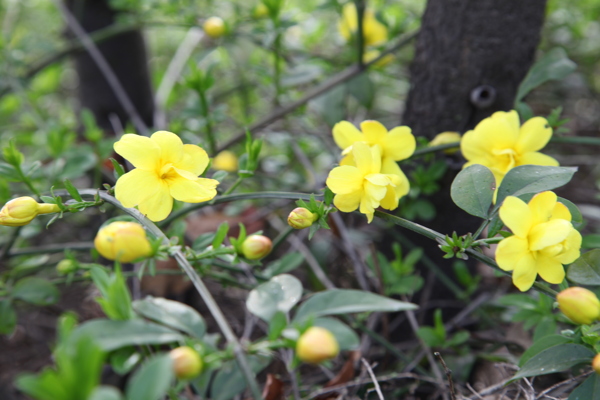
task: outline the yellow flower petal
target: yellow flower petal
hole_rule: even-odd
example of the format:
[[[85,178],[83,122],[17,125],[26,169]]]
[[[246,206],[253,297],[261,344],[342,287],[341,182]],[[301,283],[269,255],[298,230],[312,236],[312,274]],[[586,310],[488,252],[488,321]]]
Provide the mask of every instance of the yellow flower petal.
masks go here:
[[[377,174],[371,174],[366,176],[365,178],[366,180],[374,185],[386,187],[392,183],[389,177],[388,176],[384,174],[379,173]]]
[[[199,178],[195,180],[189,180],[184,178],[180,178],[170,182],[169,187],[171,196],[177,200],[192,203],[197,203],[210,200],[215,197],[217,193],[216,188],[219,182],[213,179]]]
[[[371,10],[366,10],[364,18],[364,28],[365,46],[377,46],[382,44],[386,42],[388,37],[388,33],[387,28],[383,23],[376,19],[374,14]]]
[[[407,159],[413,154],[416,148],[416,141],[409,127],[406,126],[394,127],[386,136],[383,146],[383,157],[388,157],[396,161]]]
[[[362,189],[357,191],[345,194],[337,194],[334,198],[333,204],[341,211],[344,212],[351,212],[356,210],[359,206],[363,193]]]
[[[174,167],[182,170],[189,171],[197,177],[204,172],[208,164],[209,160],[208,156],[205,150],[200,147],[196,145],[187,144],[183,146],[183,155],[180,161],[173,163]]]
[[[522,238],[526,237],[532,225],[532,217],[531,212],[527,204],[518,198],[513,196],[508,196],[504,201],[499,211],[500,218],[509,229],[516,235]]]
[[[563,219],[569,221],[573,220],[571,214],[569,210],[563,203],[557,202],[554,207],[551,214],[551,219]]]
[[[529,290],[535,281],[537,274],[536,262],[532,255],[528,254],[520,259],[516,265],[512,277],[513,283],[519,290],[524,291]]]
[[[560,219],[556,219],[551,221],[535,225],[531,230],[528,237],[530,249],[534,251],[560,243],[566,239],[572,229],[573,229],[571,223],[565,220]]]
[[[582,242],[582,237],[580,232],[573,228],[562,244],[563,246],[563,251],[555,257],[557,260],[563,264],[569,264],[577,260],[580,256],[580,250]]]
[[[115,143],[113,147],[116,153],[120,155],[131,163],[134,167],[148,170],[152,170],[156,169],[160,160],[160,149],[157,143],[147,137],[134,134],[125,134]]]
[[[531,152],[535,152],[543,148],[549,141],[552,135],[552,129],[545,118],[541,117],[534,117],[525,122],[520,129],[520,134],[515,147],[516,151],[521,154]]]
[[[513,271],[521,258],[528,256],[530,253],[527,240],[516,236],[511,236],[500,241],[495,254],[496,262],[500,268],[506,271]]]
[[[119,178],[115,186],[115,196],[121,203],[124,207],[131,208],[139,204],[148,198],[152,197],[158,190],[161,182],[160,180],[154,171],[148,171],[144,169],[134,169]]]
[[[353,146],[352,152],[356,166],[363,176],[369,174],[376,173],[380,173],[381,169],[381,149],[379,145],[376,145],[370,148],[365,142],[356,142]]]
[[[160,148],[161,152],[161,159],[162,163],[176,163],[182,160],[183,154],[183,144],[180,138],[175,134],[171,132],[165,131],[156,131],[150,138],[156,143],[157,143]]]
[[[559,261],[552,257],[547,257],[540,254],[537,259],[537,265],[538,269],[537,271],[541,278],[547,282],[553,284],[559,284],[563,281],[565,276],[565,272],[563,266]]]
[[[550,191],[545,191],[547,192],[538,193],[529,201],[528,206],[531,212],[532,217],[532,221],[533,225],[546,222],[550,220],[553,211],[557,203],[557,198],[556,194]]]
[[[331,191],[337,194],[347,194],[362,190],[363,180],[363,175],[355,166],[342,166],[334,168],[334,169],[330,172],[325,184],[330,188]]]
[[[552,157],[538,152],[531,152],[520,155],[517,159],[517,162],[516,166],[525,165],[555,166],[559,165],[558,161]]]
[[[387,129],[384,125],[377,121],[372,120],[368,120],[361,123],[361,131],[363,132],[366,142],[372,145],[377,144],[382,145],[388,133]]]
[[[363,133],[351,123],[347,121],[341,121],[334,125],[333,130],[333,135],[335,143],[343,150],[344,150],[351,146],[356,142],[365,140]]]
[[[167,184],[162,181],[158,185],[158,189],[154,195],[146,199],[138,205],[139,211],[153,221],[159,221],[163,220],[168,216],[172,209],[173,203],[173,198],[172,198]]]

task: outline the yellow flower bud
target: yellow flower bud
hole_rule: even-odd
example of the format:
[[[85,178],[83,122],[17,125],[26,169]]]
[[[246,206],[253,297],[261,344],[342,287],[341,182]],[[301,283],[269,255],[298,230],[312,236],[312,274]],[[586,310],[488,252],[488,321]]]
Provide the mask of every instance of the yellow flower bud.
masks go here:
[[[214,16],[209,18],[204,22],[203,27],[204,32],[209,36],[213,38],[217,38],[222,36],[226,31],[225,22],[219,17]]]
[[[339,352],[339,346],[337,341],[332,333],[326,329],[321,327],[311,327],[301,335],[296,344],[296,354],[300,360],[308,363],[317,364],[321,362],[335,357]]]
[[[238,170],[238,159],[234,153],[226,150],[221,152],[215,156],[212,162],[212,168],[216,170],[221,170],[229,172],[234,172]]]
[[[138,223],[132,222],[117,221],[109,224],[99,230],[94,240],[94,244],[97,251],[104,257],[110,260],[116,260],[122,262],[130,262],[139,258],[151,255],[151,247],[146,235],[144,228]]]
[[[245,239],[242,245],[242,253],[244,257],[250,260],[257,260],[262,258],[266,256],[270,253],[272,248],[272,244],[271,240],[267,237],[262,235],[251,235]]]
[[[257,4],[253,11],[253,14],[254,18],[262,18],[267,17],[269,13],[268,9],[264,3],[260,2],[261,3]]]
[[[584,288],[578,287],[571,287],[560,292],[557,297],[559,308],[569,319],[578,324],[591,324],[592,322],[600,317],[600,301],[594,293]]]
[[[454,148],[443,150],[444,153],[449,154],[453,154],[457,152],[461,138],[460,133],[456,132],[442,132],[434,137],[434,138],[429,144],[429,146],[436,146],[445,144],[456,143],[458,148]]]
[[[592,361],[592,367],[597,374],[600,374],[600,354],[597,354]]]
[[[187,346],[181,346],[170,351],[169,355],[173,362],[173,368],[175,375],[178,379],[190,379],[196,377],[202,371],[203,363],[199,354],[193,349]]]
[[[78,263],[73,260],[69,259],[62,259],[56,266],[56,270],[58,274],[63,275],[68,275],[68,274],[76,272],[78,269]]]
[[[289,226],[295,229],[303,229],[311,226],[318,219],[318,215],[311,212],[307,209],[302,207],[298,207],[291,211],[287,219]]]
[[[60,211],[60,208],[55,204],[39,203],[34,199],[30,197],[21,197],[8,201],[0,211],[0,225],[10,226],[14,227],[28,225],[37,215],[42,214],[55,213]]]

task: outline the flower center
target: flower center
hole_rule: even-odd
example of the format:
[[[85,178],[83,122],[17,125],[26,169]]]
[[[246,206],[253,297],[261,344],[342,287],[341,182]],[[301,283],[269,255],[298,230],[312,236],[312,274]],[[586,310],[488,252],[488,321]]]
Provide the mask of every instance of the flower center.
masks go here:
[[[515,166],[516,161],[515,161],[517,154],[515,150],[511,148],[504,149],[493,149],[492,153],[497,159],[497,169],[504,173],[508,172],[511,169]]]
[[[167,163],[162,166],[158,174],[160,178],[161,179],[165,180],[170,178],[174,173],[174,168],[172,163]]]

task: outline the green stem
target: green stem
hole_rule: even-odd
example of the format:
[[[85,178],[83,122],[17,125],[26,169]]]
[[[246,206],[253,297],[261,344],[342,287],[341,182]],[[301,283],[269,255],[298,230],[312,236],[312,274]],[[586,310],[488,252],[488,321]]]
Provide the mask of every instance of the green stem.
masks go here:
[[[205,121],[205,125],[206,133],[209,144],[210,151],[212,156],[215,156],[217,153],[217,148],[216,143],[213,132],[211,119],[209,111],[209,107],[207,98],[204,90],[198,90],[198,94],[200,99],[202,112]]]
[[[491,237],[493,238],[482,239],[478,240],[473,243],[473,245],[491,244],[495,244],[498,243],[505,238],[501,237]]]
[[[357,62],[358,66],[362,68],[364,64],[363,59],[364,49],[365,45],[364,36],[364,14],[366,6],[364,0],[356,0],[354,1],[357,14],[357,30],[356,34],[357,56]]]
[[[288,192],[260,192],[258,193],[247,193],[223,195],[219,196],[208,202],[198,203],[188,207],[175,211],[166,219],[158,223],[159,227],[167,226],[175,220],[189,213],[207,206],[240,200],[257,199],[281,199],[298,200],[300,199],[309,201],[311,194]],[[320,199],[323,195],[314,195],[316,199]]]
[[[481,224],[475,233],[472,235],[473,239],[477,239],[482,232],[489,223],[491,221],[487,219],[484,219]]]
[[[433,240],[439,239],[444,240],[445,236],[438,232],[402,218],[380,211],[375,211],[374,215],[386,221],[389,221],[397,225],[402,227],[413,231]]]
[[[457,143],[452,143],[439,145],[435,146],[429,146],[418,149],[412,154],[411,158],[424,155],[449,149],[458,149],[460,146],[460,142],[455,142]]]
[[[254,399],[263,399],[260,391],[254,375],[249,365],[242,346],[232,329],[220,308],[198,274],[188,261],[185,256],[180,250],[176,250],[171,254],[188,276],[205,303],[223,334],[228,343],[232,346],[234,352],[239,366],[252,393]],[[120,209],[124,212],[135,218],[140,223],[152,234],[156,237],[162,239],[165,244],[169,243],[167,236],[151,221],[137,210],[133,208],[125,208],[118,200],[104,192],[99,192],[96,190],[80,190],[80,194],[93,195],[98,194],[102,199]]]
[[[272,251],[273,251],[278,248],[278,246],[282,244],[285,239],[294,231],[294,229],[290,227],[288,227],[283,231],[273,240]]]
[[[244,178],[240,177],[238,177],[236,181],[223,193],[223,196],[231,194],[236,188],[240,185]]]
[[[20,177],[22,182],[26,184],[26,185],[30,190],[30,191],[36,195],[38,199],[41,197],[41,193],[34,187],[30,179],[23,172],[20,165],[15,165],[15,168]]]
[[[274,20],[275,28],[277,31],[274,43],[274,74],[273,81],[274,79],[275,92],[274,103],[275,107],[279,107],[280,103],[281,85],[281,78],[280,61],[281,39],[281,34],[279,31],[279,24]]]
[[[579,136],[571,137],[565,137],[553,136],[550,141],[552,143],[559,143],[576,144],[593,145],[600,146],[600,138],[594,137],[577,137]]]

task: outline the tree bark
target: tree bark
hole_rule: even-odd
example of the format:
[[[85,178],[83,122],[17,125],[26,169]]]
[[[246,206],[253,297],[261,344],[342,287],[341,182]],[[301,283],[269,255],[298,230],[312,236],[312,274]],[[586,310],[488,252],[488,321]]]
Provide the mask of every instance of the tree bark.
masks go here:
[[[430,137],[444,131],[456,131],[463,132],[474,127],[479,121],[496,111],[512,109],[518,86],[532,65],[544,18],[546,0],[429,0],[423,17],[421,30],[417,40],[415,58],[411,66],[411,86],[403,118],[403,124],[410,126],[415,134]]]

